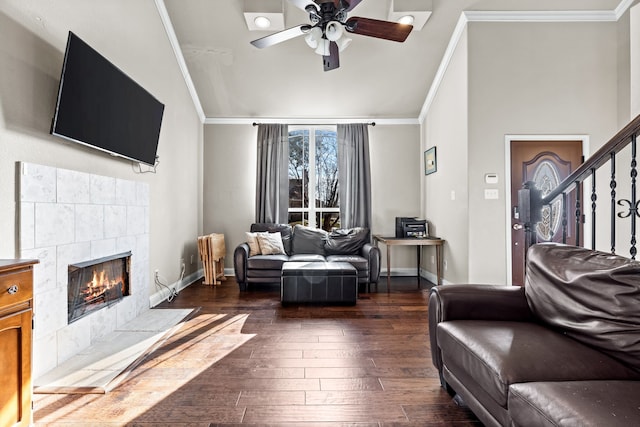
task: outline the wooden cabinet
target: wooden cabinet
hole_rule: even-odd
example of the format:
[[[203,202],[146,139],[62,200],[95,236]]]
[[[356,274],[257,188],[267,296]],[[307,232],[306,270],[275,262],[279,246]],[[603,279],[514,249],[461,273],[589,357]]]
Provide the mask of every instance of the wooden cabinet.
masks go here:
[[[0,377],[2,385],[0,387],[0,427],[11,426],[29,426],[31,422],[32,400],[32,387],[31,380],[33,285],[32,274],[35,260],[0,260]]]

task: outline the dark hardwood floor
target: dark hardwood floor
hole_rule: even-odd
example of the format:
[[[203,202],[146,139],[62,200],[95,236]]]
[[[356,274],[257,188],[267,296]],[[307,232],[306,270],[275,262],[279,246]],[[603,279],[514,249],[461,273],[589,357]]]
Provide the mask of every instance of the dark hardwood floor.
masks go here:
[[[416,290],[416,278],[394,278],[389,295],[382,279],[377,292],[362,293],[356,306],[297,306],[284,308],[280,305],[278,287],[255,287],[241,294],[232,278],[213,288],[197,282],[181,292],[172,303],[161,303],[160,308],[200,307],[190,320],[132,371],[123,382],[107,394],[35,395],[34,421],[36,426],[155,426],[170,425],[199,426],[236,425],[287,426],[477,426],[481,423],[467,408],[457,406],[440,385],[430,357],[427,318],[428,289]]]

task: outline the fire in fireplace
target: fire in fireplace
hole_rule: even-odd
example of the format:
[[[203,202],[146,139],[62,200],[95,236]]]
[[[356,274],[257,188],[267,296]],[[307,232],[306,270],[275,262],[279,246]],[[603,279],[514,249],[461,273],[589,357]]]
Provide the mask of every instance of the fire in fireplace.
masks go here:
[[[130,293],[129,286],[129,276],[131,252],[126,252],[77,264],[69,265],[68,270],[68,323],[71,323],[103,307],[111,305],[119,301]]]

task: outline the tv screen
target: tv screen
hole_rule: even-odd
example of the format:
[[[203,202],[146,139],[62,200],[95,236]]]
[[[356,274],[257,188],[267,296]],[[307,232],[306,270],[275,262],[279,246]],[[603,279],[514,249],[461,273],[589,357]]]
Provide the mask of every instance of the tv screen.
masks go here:
[[[54,118],[51,133],[69,140],[102,150],[109,153],[150,165],[155,164],[159,136],[163,114],[164,106],[148,92],[72,32],[69,32]]]

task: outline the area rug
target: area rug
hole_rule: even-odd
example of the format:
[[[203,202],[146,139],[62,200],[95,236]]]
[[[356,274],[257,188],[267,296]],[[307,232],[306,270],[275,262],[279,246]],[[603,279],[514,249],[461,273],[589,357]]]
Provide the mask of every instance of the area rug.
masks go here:
[[[150,309],[52,370],[34,381],[34,393],[48,394],[55,393],[106,393],[117,385],[149,354],[161,345],[174,333],[195,313],[198,309]]]

